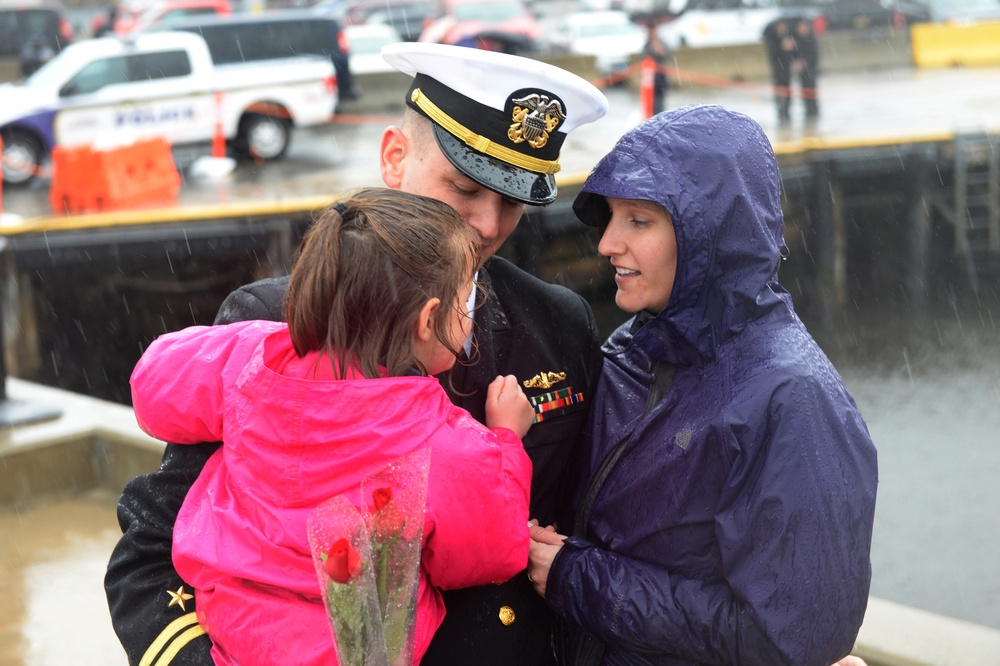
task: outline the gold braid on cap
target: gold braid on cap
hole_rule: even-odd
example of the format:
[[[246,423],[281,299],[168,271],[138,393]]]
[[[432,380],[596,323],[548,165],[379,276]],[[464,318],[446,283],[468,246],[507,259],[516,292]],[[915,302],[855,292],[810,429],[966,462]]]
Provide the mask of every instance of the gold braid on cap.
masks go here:
[[[485,137],[474,132],[461,124],[439,108],[419,88],[415,88],[411,94],[411,99],[429,118],[451,134],[475,150],[503,161],[514,166],[538,173],[551,175],[560,171],[561,167],[558,162],[534,158],[498,144]]]

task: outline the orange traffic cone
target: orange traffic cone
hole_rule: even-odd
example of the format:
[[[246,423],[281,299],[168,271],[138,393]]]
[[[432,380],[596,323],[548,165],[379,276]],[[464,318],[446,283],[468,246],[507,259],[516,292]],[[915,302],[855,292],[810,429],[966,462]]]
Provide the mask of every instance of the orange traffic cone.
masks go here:
[[[647,56],[642,61],[640,71],[640,106],[643,119],[647,119],[653,116],[654,87],[655,71],[656,65],[652,57]]]
[[[223,95],[222,91],[215,91],[215,102],[216,112],[215,125],[212,144],[212,158],[222,159],[226,157],[226,142],[222,124],[223,110]]]

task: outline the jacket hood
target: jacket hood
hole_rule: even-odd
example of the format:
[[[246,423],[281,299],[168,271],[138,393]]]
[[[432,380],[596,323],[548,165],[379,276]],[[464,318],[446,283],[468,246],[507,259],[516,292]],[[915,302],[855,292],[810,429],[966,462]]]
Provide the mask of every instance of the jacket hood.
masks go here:
[[[791,303],[776,277],[784,246],[779,174],[773,150],[761,127],[749,117],[714,105],[695,105],[680,108],[656,115],[627,133],[591,172],[573,206],[580,220],[595,227],[606,224],[610,216],[605,197],[657,202],[667,210],[673,221],[677,245],[677,267],[675,281],[667,307],[636,332],[635,341],[653,357],[674,363],[701,364],[713,358],[719,345],[772,308]]]

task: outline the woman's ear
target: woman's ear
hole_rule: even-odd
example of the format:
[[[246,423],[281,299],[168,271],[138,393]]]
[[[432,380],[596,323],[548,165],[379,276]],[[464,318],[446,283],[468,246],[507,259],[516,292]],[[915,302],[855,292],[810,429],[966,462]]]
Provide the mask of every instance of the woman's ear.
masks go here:
[[[426,343],[436,340],[436,336],[434,326],[434,322],[441,304],[441,300],[436,297],[428,300],[422,308],[419,314],[414,333],[415,337],[419,342]]]
[[[402,129],[391,125],[383,132],[380,149],[380,171],[384,184],[391,189],[400,189],[405,168],[404,162],[409,144],[409,139]]]

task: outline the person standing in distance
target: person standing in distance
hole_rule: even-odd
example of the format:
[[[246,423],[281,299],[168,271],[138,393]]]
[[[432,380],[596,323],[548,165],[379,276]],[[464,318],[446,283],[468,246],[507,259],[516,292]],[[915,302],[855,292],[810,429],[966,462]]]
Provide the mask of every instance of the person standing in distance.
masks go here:
[[[483,423],[486,387],[498,375],[516,375],[539,416],[523,442],[533,465],[530,514],[547,523],[555,519],[564,470],[575,452],[601,364],[598,332],[592,311],[584,299],[565,288],[544,283],[493,254],[517,226],[526,204],[542,206],[555,200],[560,148],[569,132],[606,114],[608,101],[593,85],[566,71],[535,60],[493,52],[435,44],[403,43],[384,48],[383,57],[395,67],[413,77],[402,124],[385,129],[379,150],[383,183],[392,188],[432,197],[451,205],[478,234],[483,263],[478,272],[471,362],[455,369],[446,388],[453,401]],[[176,574],[171,558],[172,526],[187,492],[218,443],[167,447],[159,470],[130,481],[119,502],[118,515],[123,535],[109,562],[105,585],[114,627],[132,663],[211,666],[211,642],[200,627],[190,586]],[[444,595],[446,616],[421,664],[426,665],[552,664],[550,611],[523,574],[503,584],[452,591]],[[287,278],[275,278],[242,287],[228,296],[216,318],[216,324],[255,319],[280,320]]]

